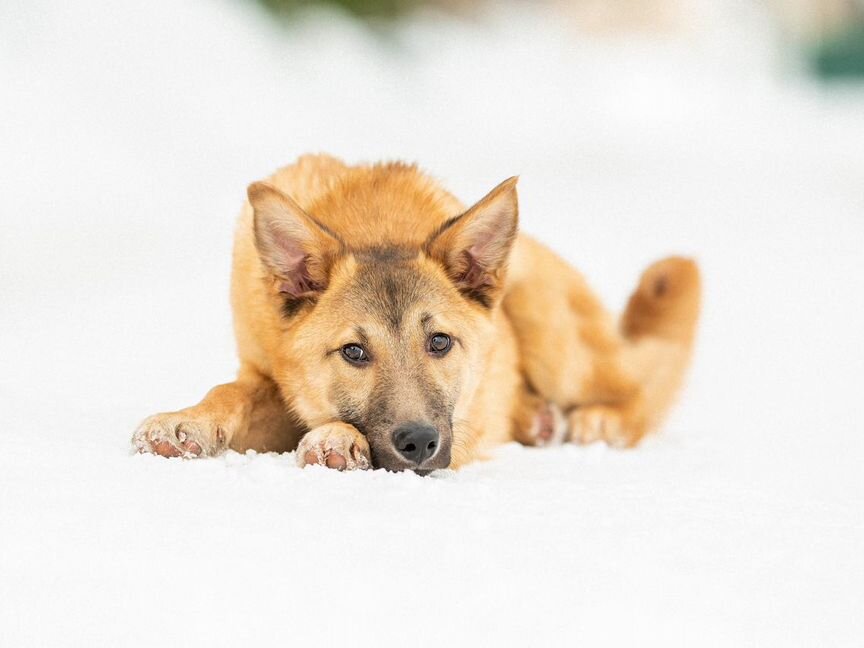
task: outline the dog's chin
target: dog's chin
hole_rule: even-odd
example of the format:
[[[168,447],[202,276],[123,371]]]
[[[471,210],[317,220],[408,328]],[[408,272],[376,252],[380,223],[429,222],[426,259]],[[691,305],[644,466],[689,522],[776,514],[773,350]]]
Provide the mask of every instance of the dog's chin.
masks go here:
[[[372,463],[374,469],[382,469],[393,472],[412,471],[421,476],[425,476],[436,470],[448,468],[451,460],[451,455],[450,448],[439,448],[438,452],[432,457],[419,465],[408,461],[389,451],[376,451],[374,447],[372,449]]]

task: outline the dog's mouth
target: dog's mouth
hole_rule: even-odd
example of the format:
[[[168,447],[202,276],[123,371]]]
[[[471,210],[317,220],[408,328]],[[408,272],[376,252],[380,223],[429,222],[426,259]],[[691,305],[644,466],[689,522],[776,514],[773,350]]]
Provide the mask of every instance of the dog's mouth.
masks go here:
[[[395,457],[385,455],[372,451],[372,465],[374,469],[384,469],[388,471],[395,472],[412,471],[421,476],[425,476],[436,470],[448,468],[450,463],[450,450],[443,450],[437,459],[431,460],[419,465],[401,460]]]

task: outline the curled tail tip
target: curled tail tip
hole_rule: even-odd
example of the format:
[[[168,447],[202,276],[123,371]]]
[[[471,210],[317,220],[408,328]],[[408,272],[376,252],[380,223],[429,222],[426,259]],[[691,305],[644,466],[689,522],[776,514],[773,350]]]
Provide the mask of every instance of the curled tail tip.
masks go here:
[[[653,263],[643,272],[637,288],[630,299],[622,321],[622,329],[625,336],[656,335],[665,337],[688,338],[694,333],[701,300],[701,278],[698,265],[692,258],[672,256]]]
[[[642,274],[637,291],[642,296],[651,300],[672,301],[689,293],[698,292],[700,285],[700,273],[698,265],[692,258],[673,256],[658,261],[649,266]]]

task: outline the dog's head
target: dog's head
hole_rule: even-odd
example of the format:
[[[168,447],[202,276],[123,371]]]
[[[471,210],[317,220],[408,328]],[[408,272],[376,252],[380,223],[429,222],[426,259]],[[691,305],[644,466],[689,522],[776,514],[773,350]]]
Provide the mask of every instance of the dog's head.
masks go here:
[[[288,196],[266,184],[254,183],[247,192],[254,211],[255,239],[274,309],[281,321],[280,359],[273,364],[283,393],[289,394],[294,410],[309,428],[337,419],[354,425],[369,440],[374,466],[394,470],[410,469],[423,473],[450,465],[454,444],[458,449],[461,419],[465,417],[488,354],[495,351],[493,316],[499,302],[507,259],[517,231],[516,178],[504,182],[464,213],[444,219],[441,214],[411,213],[412,222],[440,223],[419,242],[396,234],[380,245],[352,245],[351,232],[324,225],[339,220],[305,211]],[[387,215],[370,213],[368,219]]]

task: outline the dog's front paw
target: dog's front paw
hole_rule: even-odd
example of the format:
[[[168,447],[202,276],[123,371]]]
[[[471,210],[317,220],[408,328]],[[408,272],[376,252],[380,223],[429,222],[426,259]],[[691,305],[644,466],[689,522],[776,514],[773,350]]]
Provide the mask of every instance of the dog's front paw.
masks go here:
[[[176,412],[178,413],[158,414],[147,418],[138,428],[133,435],[132,444],[139,453],[152,453],[167,457],[181,457],[189,458],[218,455],[226,449],[226,434],[224,428],[214,421],[207,418]]]
[[[369,445],[365,437],[351,425],[339,422],[322,425],[311,430],[302,438],[297,449],[297,462],[300,467],[312,464],[317,464],[340,470],[367,469],[371,467],[371,454]]]
[[[591,405],[577,408],[568,415],[568,419],[570,430],[570,441],[577,443],[586,444],[598,441],[605,441],[609,446],[622,447],[631,447],[637,444],[642,435],[640,427],[628,423],[622,412],[614,408],[600,405]]]

